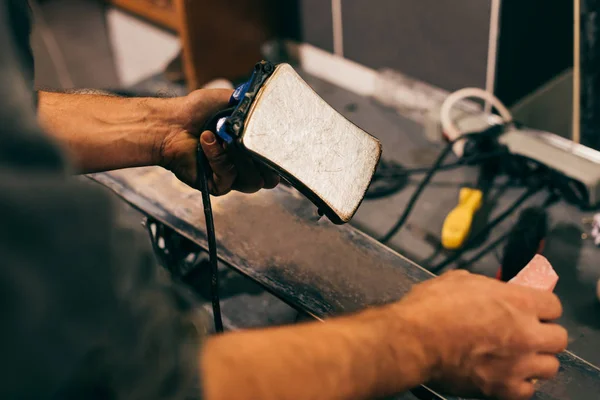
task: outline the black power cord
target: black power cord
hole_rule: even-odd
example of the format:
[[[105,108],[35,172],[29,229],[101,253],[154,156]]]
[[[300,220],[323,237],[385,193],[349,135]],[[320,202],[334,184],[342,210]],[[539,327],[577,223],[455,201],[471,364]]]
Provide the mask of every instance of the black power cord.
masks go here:
[[[438,157],[435,163],[428,169],[427,174],[421,182],[411,197],[408,204],[400,218],[392,228],[383,236],[378,240],[382,243],[386,244],[391,238],[395,236],[404,225],[408,219],[418,199],[435,174],[445,167],[442,164],[444,161],[452,151],[454,144],[462,140],[470,139],[477,140],[491,136],[497,136],[502,133],[504,129],[504,125],[495,125],[483,132],[479,133],[471,133],[465,134],[447,143],[445,148]],[[495,156],[499,157],[507,152],[503,152]]]
[[[421,182],[412,196],[408,204],[403,213],[395,225],[383,236],[378,240],[385,245],[402,227],[405,224],[413,209],[415,204],[425,188],[439,169],[446,158],[452,150],[453,145],[455,144],[457,140],[453,140],[447,144],[446,148],[442,152],[425,177]]]
[[[432,166],[422,167],[413,167],[405,169],[404,167],[399,164],[392,161],[384,160],[380,162],[380,169],[374,174],[374,179],[391,178],[401,177],[409,175],[423,174],[427,173],[431,170]],[[480,154],[462,158],[455,162],[442,165],[438,168],[438,171],[446,171],[480,163],[506,154],[506,151],[502,150],[485,154]]]
[[[220,304],[219,290],[217,249],[216,238],[208,181],[208,174],[212,173],[210,167],[204,167],[208,165],[208,161],[203,152],[199,141],[197,155],[197,163],[198,187],[201,191],[205,218],[211,276],[211,296],[215,329],[219,333],[223,332],[223,325]]]
[[[444,269],[462,256],[470,247],[474,243],[476,243],[483,238],[495,227],[511,215],[527,200],[535,194],[542,190],[543,186],[537,185],[528,189],[509,207],[502,213],[488,224],[475,235],[468,239],[463,247],[459,250],[455,252],[444,261],[433,267],[429,268],[430,271],[436,274],[440,273]],[[485,249],[489,251],[494,247]]]
[[[507,232],[497,239],[479,251],[476,255],[465,261],[460,262],[455,269],[464,269],[478,261],[486,255],[498,247],[502,243],[508,239],[510,235],[510,232]]]
[[[517,222],[513,228],[491,243],[470,258],[457,264],[456,269],[464,269],[469,267],[489,253],[497,248],[501,244],[506,241],[504,252],[502,259],[496,253],[496,257],[501,267],[498,278],[506,282],[513,278],[532,259],[534,255],[540,251],[547,233],[548,225],[548,218],[547,208],[559,198],[555,193],[551,192],[546,200],[540,207],[531,207],[526,209],[521,212]]]
[[[197,145],[197,187],[201,192],[206,226],[206,230],[209,254],[209,258],[211,281],[211,296],[215,329],[218,334],[224,331],[220,304],[219,288],[218,259],[216,237],[209,187],[208,183],[211,178],[212,170],[202,148],[200,140]],[[219,112],[210,118],[204,126],[202,132],[209,130],[215,133],[217,121],[222,118],[231,115],[233,109],[231,108]]]
[[[507,282],[516,276],[531,260],[536,254],[542,250],[544,241],[548,233],[549,217],[545,206],[539,207],[530,207],[522,211],[517,222],[512,229],[508,233],[508,239],[504,249],[501,264],[501,280]]]
[[[405,168],[401,165],[393,161],[382,160],[379,165],[368,191],[365,196],[365,200],[373,200],[388,197],[404,189],[409,182],[408,178],[412,175],[425,174],[431,170],[431,166],[425,167],[419,167]],[[505,155],[507,152],[502,150],[485,154],[481,154],[468,157],[464,157],[457,161],[440,166],[437,171],[447,171],[475,164]]]
[[[365,200],[372,200],[379,199],[391,196],[405,188],[409,182],[410,170],[405,169],[399,164],[393,161],[381,160],[365,195]]]

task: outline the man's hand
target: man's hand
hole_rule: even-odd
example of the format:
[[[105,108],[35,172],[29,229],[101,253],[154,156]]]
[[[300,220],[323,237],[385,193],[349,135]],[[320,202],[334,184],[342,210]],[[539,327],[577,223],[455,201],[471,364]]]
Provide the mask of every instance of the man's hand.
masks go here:
[[[237,398],[284,399],[310,398],[333,399],[356,399],[379,398],[403,392],[420,384],[427,383],[444,392],[471,397],[485,396],[501,400],[524,400],[531,397],[534,390],[532,379],[550,379],[556,374],[559,366],[555,354],[565,349],[568,336],[562,327],[545,322],[558,318],[562,311],[559,300],[553,294],[504,283],[462,271],[450,273],[414,287],[400,302],[321,323],[310,323],[286,327],[231,333],[209,339],[201,354],[201,367],[206,398],[212,400]],[[241,384],[231,386],[232,380]]]
[[[274,188],[279,182],[278,176],[269,169],[232,149],[224,149],[211,132],[200,132],[205,123],[214,113],[227,107],[232,90],[197,90],[187,96],[175,98],[123,98],[100,93],[74,94],[40,92],[38,113],[40,122],[47,132],[61,143],[79,172],[85,173],[144,166],[159,165],[171,170],[183,181],[191,186],[196,187],[196,153],[199,137],[213,173],[208,187],[213,195],[222,195],[232,190],[248,193],[256,192],[262,188]]]
[[[263,165],[255,162],[245,155],[237,153],[233,148],[227,149],[217,141],[214,134],[210,131],[200,132],[206,121],[215,113],[227,107],[232,91],[228,90],[216,89],[212,90],[198,90],[185,97],[173,100],[174,118],[171,122],[172,130],[164,139],[160,147],[161,165],[173,171],[178,178],[192,186],[196,186],[196,151],[199,136],[202,147],[213,172],[209,187],[212,195],[222,195],[234,190],[246,193],[253,193],[263,188],[270,189],[275,187],[279,182],[279,176]]]
[[[567,332],[560,326],[546,322],[557,319],[563,313],[558,297],[550,293],[503,283],[463,271],[456,271],[417,286],[397,305],[403,318],[411,322],[421,334],[426,354],[432,355],[431,374],[431,384],[446,392],[467,397],[482,396],[511,400],[529,399],[534,393],[534,379],[550,379],[556,375],[560,364],[554,354],[564,351],[567,345]]]

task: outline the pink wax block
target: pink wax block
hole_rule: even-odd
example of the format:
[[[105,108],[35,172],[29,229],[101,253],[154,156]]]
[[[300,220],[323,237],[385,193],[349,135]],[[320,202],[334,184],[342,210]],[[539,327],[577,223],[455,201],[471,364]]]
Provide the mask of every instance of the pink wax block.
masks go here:
[[[528,265],[515,277],[508,282],[510,283],[547,291],[552,292],[557,284],[559,278],[549,262],[546,258],[540,255],[536,255]]]

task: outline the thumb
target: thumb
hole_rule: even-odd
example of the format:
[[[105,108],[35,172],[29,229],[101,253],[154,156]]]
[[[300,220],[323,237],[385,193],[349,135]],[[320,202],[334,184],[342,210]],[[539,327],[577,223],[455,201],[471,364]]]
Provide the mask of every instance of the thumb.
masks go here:
[[[220,195],[225,194],[230,191],[237,176],[237,170],[228,153],[218,141],[213,133],[209,131],[204,131],[201,136],[201,146],[211,168],[213,173],[212,192],[216,195]]]

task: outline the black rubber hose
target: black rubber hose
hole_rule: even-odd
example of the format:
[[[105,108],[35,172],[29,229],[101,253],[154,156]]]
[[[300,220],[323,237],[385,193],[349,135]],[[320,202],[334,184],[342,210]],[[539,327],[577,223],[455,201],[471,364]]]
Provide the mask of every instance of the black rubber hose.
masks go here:
[[[209,257],[211,280],[211,296],[214,322],[216,333],[224,332],[220,305],[219,286],[218,256],[217,251],[216,235],[208,182],[212,174],[212,170],[202,148],[200,140],[197,145],[197,188],[201,191],[206,227]],[[231,115],[232,109],[226,109],[211,117],[204,126],[202,132],[209,130],[215,133],[218,120],[223,117]]]
[[[215,229],[209,190],[207,173],[213,173],[208,165],[208,161],[199,142],[197,153],[197,163],[198,187],[201,191],[205,218],[211,276],[211,295],[214,321],[216,333],[223,332],[223,325],[220,306],[219,290],[218,269],[217,247]]]

